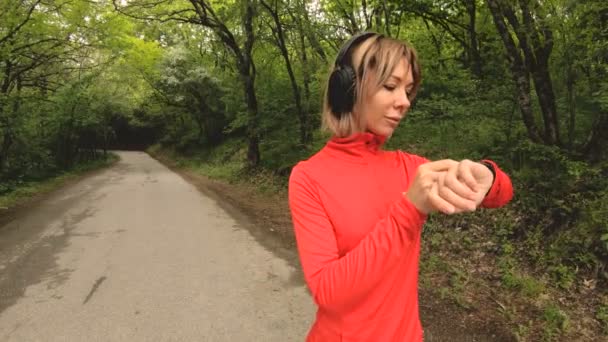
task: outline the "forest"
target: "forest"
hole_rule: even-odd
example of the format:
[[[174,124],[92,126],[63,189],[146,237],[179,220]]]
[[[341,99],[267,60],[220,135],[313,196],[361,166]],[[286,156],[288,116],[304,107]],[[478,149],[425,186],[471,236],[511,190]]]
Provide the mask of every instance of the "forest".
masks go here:
[[[597,340],[608,336],[608,134],[608,4],[601,0],[101,0],[0,0],[0,198],[12,195],[20,189],[109,157],[110,150],[145,150],[150,153],[167,154],[212,176],[232,182],[250,182],[267,191],[284,192],[292,166],[321,149],[329,135],[320,129],[320,115],[325,83],[340,45],[356,32],[373,31],[410,42],[416,49],[422,65],[422,85],[409,113],[387,144],[387,149],[401,149],[433,159],[493,159],[513,178],[515,200],[501,211],[483,211],[451,217],[431,216],[423,236],[434,253],[424,254],[421,274],[422,286],[438,288],[436,295],[466,311],[482,314],[508,326],[520,340]]]

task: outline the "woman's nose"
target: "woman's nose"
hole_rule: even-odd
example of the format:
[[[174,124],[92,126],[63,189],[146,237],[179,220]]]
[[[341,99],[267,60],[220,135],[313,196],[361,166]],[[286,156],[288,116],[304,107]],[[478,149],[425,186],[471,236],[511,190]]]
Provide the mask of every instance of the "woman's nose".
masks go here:
[[[402,92],[398,92],[397,99],[396,97],[395,103],[396,107],[402,108],[403,109],[407,109],[410,107],[410,103],[409,98],[406,92],[404,91]]]

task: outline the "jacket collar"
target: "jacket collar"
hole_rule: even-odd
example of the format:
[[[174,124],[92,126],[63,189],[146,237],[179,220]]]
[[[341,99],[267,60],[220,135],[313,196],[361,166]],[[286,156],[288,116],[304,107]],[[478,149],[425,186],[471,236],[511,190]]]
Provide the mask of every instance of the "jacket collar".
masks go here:
[[[334,156],[356,162],[367,163],[369,159],[382,153],[382,147],[386,140],[386,137],[369,132],[363,132],[361,133],[356,133],[346,137],[332,137],[325,146],[327,152]]]

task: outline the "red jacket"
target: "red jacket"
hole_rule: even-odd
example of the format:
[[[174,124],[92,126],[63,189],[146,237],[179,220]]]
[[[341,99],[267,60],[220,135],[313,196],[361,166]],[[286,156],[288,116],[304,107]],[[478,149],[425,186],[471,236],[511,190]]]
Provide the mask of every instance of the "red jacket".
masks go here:
[[[421,230],[426,218],[403,194],[414,179],[418,166],[429,161],[421,157],[400,151],[385,151],[381,149],[384,138],[368,133],[360,133],[347,138],[333,138],[317,154],[295,166],[289,179],[289,201],[301,264],[307,284],[318,307],[316,320],[307,337],[307,342],[360,341],[388,342],[421,341],[423,334],[419,318],[417,285]],[[495,182],[481,206],[498,207],[507,203],[512,197],[512,186],[509,177],[492,162],[496,172]]]

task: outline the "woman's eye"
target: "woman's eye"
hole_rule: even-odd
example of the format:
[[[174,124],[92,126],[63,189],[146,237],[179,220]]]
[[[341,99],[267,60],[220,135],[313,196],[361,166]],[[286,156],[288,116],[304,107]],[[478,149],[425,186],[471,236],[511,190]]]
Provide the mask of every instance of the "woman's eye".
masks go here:
[[[384,85],[384,88],[390,91],[393,91],[396,87],[392,85]]]

